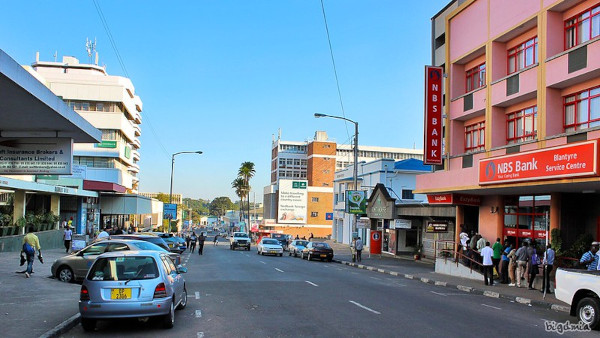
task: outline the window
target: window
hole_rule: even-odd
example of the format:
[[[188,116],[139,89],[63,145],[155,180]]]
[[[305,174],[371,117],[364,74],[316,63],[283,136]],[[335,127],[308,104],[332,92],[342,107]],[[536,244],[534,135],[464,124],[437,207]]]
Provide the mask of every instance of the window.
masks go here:
[[[600,126],[600,87],[596,87],[564,98],[564,127],[566,132],[579,130],[593,127]]]
[[[414,199],[414,197],[413,190],[407,190],[403,189],[402,192],[402,199]]]
[[[537,106],[533,106],[516,112],[511,113],[507,115],[507,143],[511,144],[534,139],[537,137]]]
[[[600,35],[600,5],[599,5],[565,21],[565,50],[569,49],[575,46],[590,40]]]
[[[466,93],[476,89],[485,86],[485,63],[482,64],[466,71]]]
[[[279,167],[281,168],[285,168],[286,166],[286,160],[284,159],[279,159]]]
[[[473,151],[484,150],[485,146],[485,123],[486,122],[482,121],[465,127],[465,152]]]
[[[311,217],[318,217],[318,212],[311,212]]]
[[[538,62],[538,39],[539,38],[535,37],[509,50],[508,51],[508,75],[522,69],[526,68]]]
[[[319,198],[317,197],[312,197],[311,201],[312,199],[312,202],[319,202]]]

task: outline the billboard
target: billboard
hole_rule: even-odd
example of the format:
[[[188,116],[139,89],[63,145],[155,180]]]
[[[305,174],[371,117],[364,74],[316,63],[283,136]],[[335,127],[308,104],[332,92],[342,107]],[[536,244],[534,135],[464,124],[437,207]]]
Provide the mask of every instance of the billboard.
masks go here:
[[[72,138],[22,138],[20,139],[8,139],[0,142],[0,174],[17,174],[32,175],[36,174],[45,175],[71,175],[72,165]]]
[[[306,224],[307,210],[307,180],[280,180],[279,183],[278,218],[278,223],[299,224]]]
[[[424,164],[435,165],[442,165],[442,140],[443,136],[442,131],[442,97],[443,99],[442,87],[443,75],[444,71],[442,67],[425,66],[425,101],[424,124]]]
[[[173,204],[165,203],[163,205],[163,219],[168,219],[173,220],[177,219],[177,204]]]
[[[346,212],[353,214],[366,214],[367,191],[362,190],[358,191],[352,190],[348,190],[346,193]]]

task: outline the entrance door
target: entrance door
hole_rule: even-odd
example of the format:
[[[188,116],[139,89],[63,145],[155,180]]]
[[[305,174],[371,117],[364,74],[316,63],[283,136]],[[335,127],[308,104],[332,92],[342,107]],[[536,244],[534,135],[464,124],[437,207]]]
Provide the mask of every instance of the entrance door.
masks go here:
[[[478,225],[479,217],[479,206],[463,206],[464,218],[464,230],[472,239],[474,234],[479,232],[479,223]]]

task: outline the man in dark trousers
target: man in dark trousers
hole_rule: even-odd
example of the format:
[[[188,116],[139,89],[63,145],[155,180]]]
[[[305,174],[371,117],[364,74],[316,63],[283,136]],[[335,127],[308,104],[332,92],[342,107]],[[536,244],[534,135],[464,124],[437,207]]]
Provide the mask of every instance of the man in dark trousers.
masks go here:
[[[363,243],[361,237],[358,237],[355,242],[356,258],[357,262],[361,262],[362,261],[362,257],[361,255],[363,248]]]
[[[203,233],[202,232],[198,238],[198,251],[199,255],[203,255],[203,251],[204,243],[206,238]]]
[[[193,234],[190,237],[190,252],[193,253],[195,253],[194,252],[196,245],[197,238],[195,233],[191,233]]]

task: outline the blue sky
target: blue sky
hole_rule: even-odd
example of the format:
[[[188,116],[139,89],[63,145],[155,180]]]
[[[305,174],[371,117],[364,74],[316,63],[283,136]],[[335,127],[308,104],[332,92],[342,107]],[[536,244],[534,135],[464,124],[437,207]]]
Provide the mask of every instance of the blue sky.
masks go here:
[[[271,139],[281,129],[283,139],[302,141],[313,137],[316,130],[324,130],[339,143],[348,143],[353,127],[348,125],[349,135],[342,121],[330,119],[314,119],[314,112],[342,115],[340,107],[321,8],[320,0],[285,0],[111,1],[98,0],[128,72],[144,105],[141,144],[140,191],[169,191],[170,153],[202,149],[203,155],[180,155],[176,157],[174,191],[193,198],[235,197],[231,184],[242,161],[253,161],[256,165],[256,176],[251,182],[257,201],[262,201],[263,187],[269,184]],[[430,62],[431,17],[447,4],[448,0],[411,1],[405,0],[324,0],[346,116],[359,122],[359,144],[411,148],[423,148],[423,67]],[[31,65],[38,50],[42,61],[52,61],[56,50],[59,61],[63,55],[75,56],[82,62],[88,62],[85,46],[86,38],[96,38],[100,61],[111,75],[124,75],[92,0],[23,2],[1,0],[3,18],[0,22],[0,47],[21,64]]]

